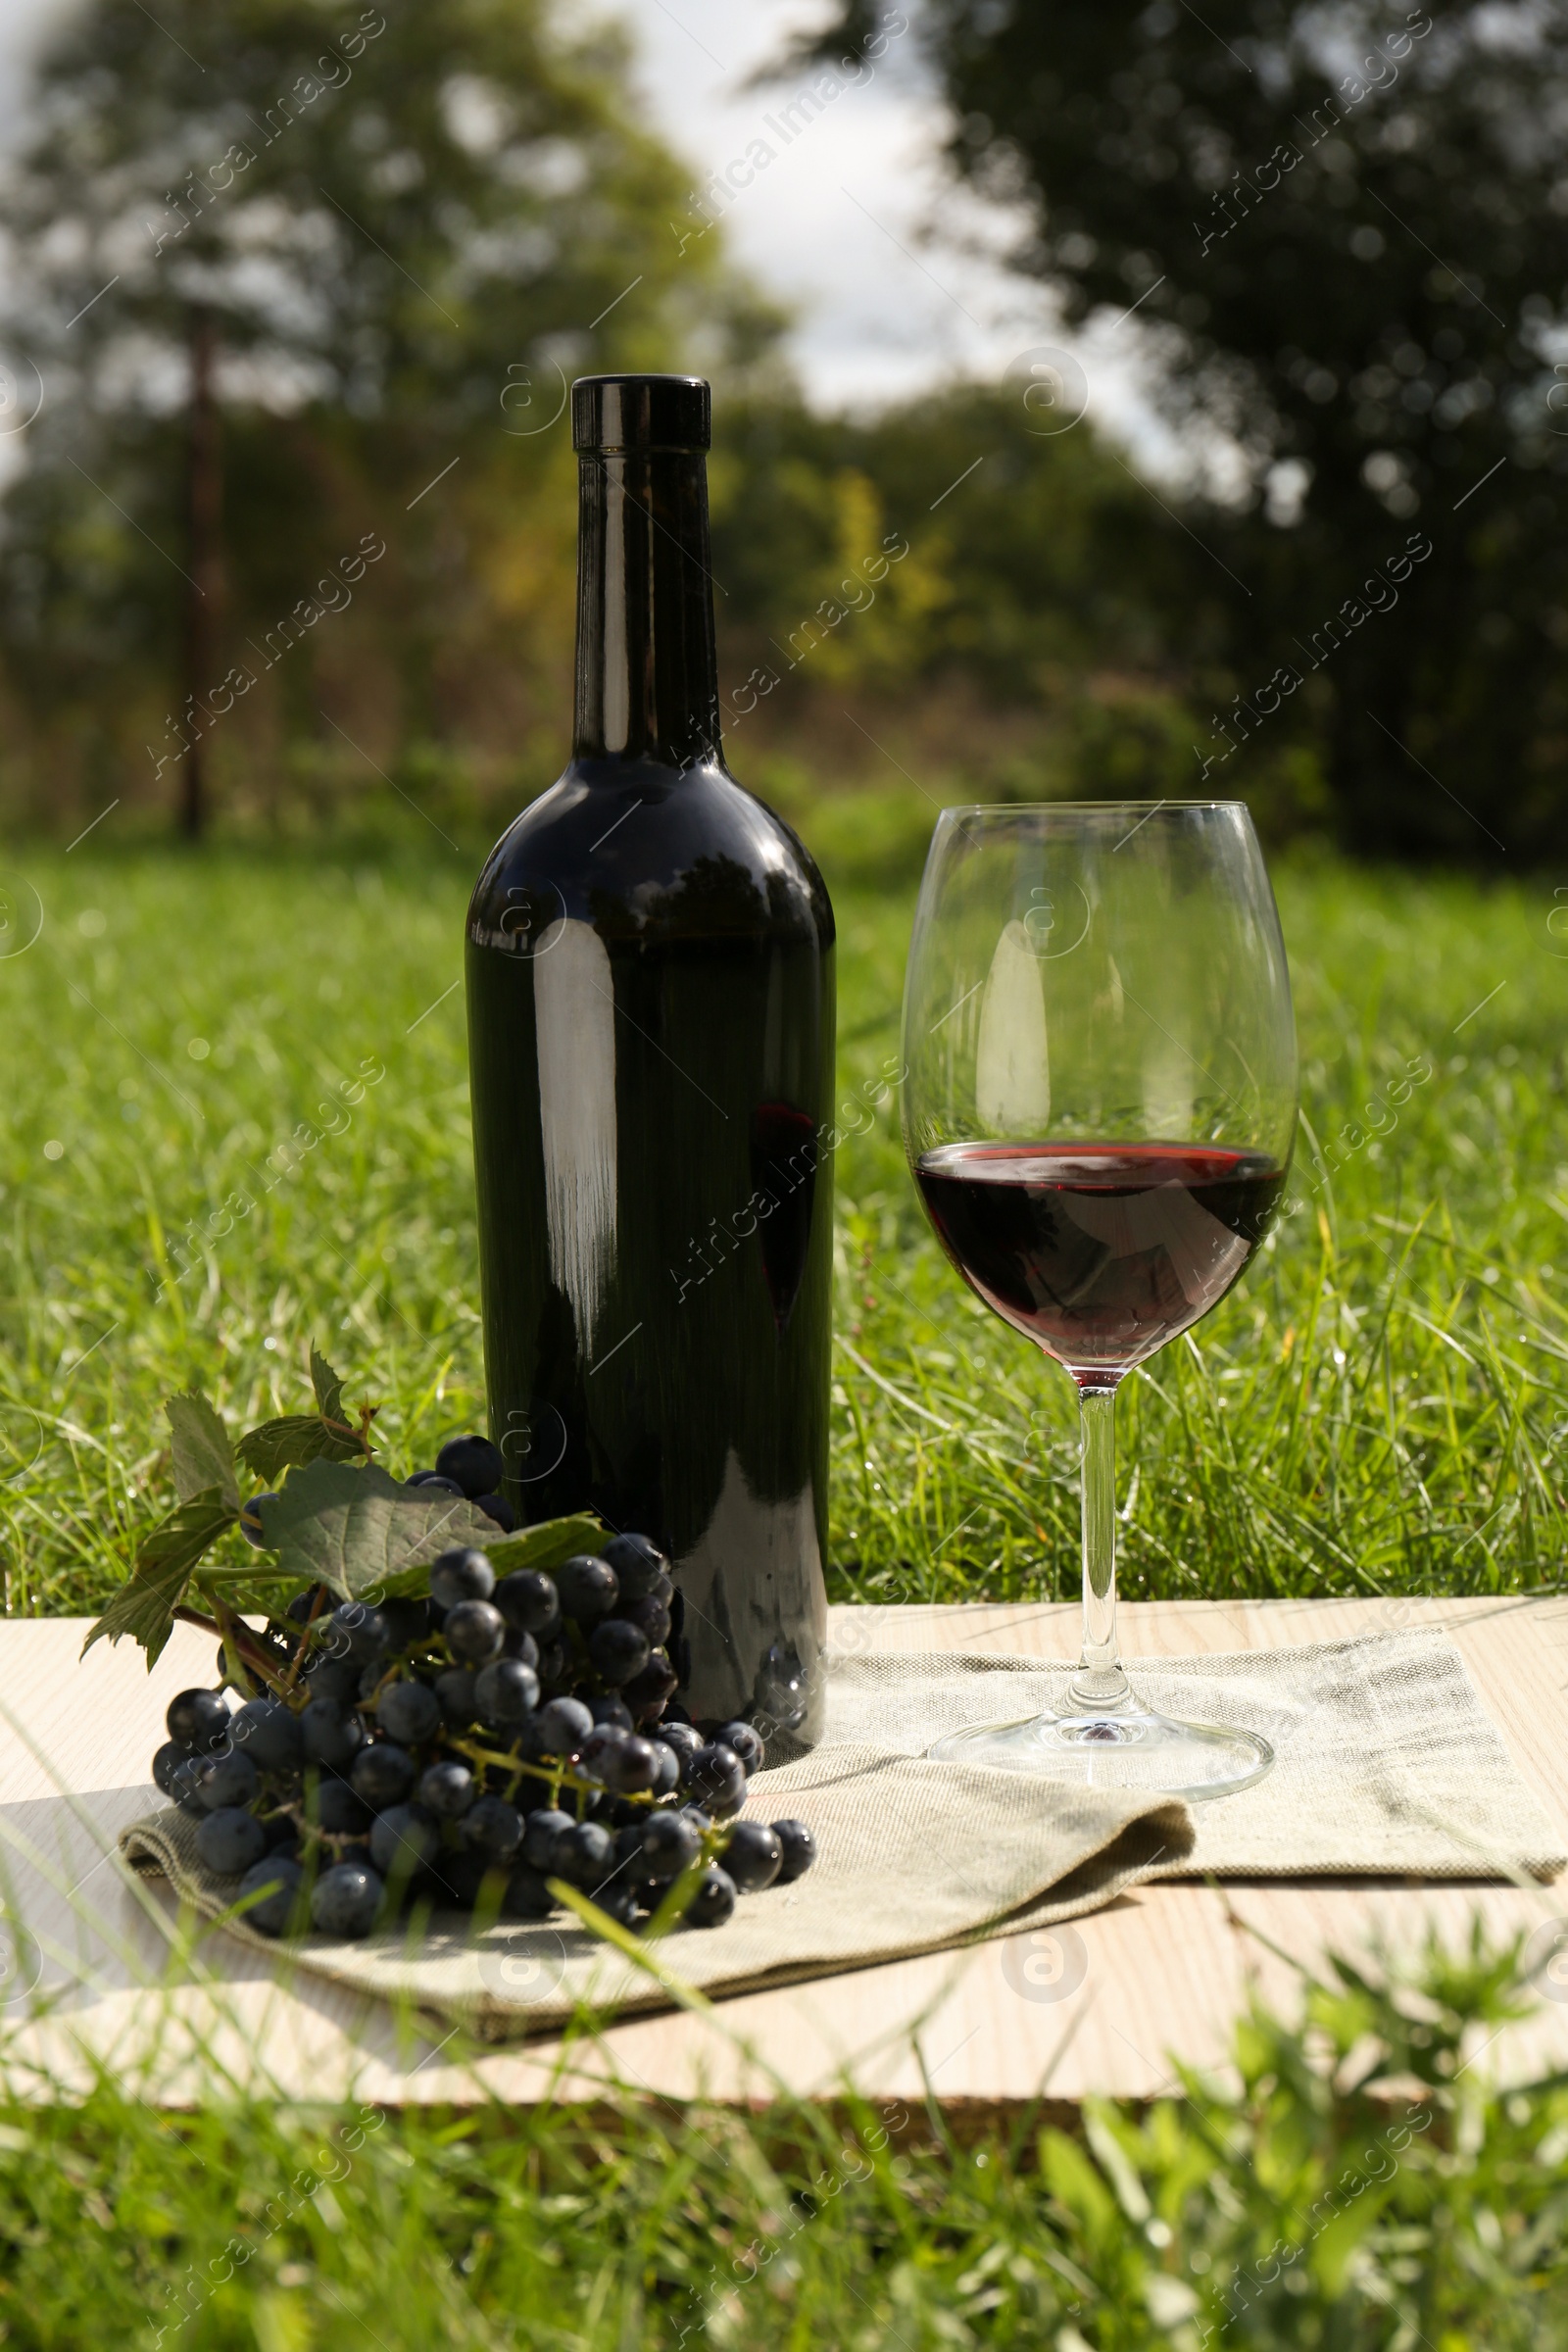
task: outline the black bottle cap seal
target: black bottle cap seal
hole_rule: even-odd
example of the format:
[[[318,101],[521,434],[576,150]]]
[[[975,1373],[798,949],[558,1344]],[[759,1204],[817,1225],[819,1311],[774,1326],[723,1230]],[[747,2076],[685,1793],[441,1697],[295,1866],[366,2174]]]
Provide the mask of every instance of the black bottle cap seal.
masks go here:
[[[608,453],[653,448],[707,450],[710,444],[710,390],[707,381],[698,377],[668,374],[613,374],[578,378],[571,387],[573,448]]]

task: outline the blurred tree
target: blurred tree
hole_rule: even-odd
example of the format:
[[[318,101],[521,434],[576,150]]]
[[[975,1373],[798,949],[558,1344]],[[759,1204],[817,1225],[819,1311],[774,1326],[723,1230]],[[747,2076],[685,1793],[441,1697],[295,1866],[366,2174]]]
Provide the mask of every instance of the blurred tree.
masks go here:
[[[604,366],[683,366],[760,348],[773,323],[725,277],[715,238],[684,255],[666,220],[682,209],[688,175],[633,117],[623,41],[601,23],[569,29],[548,1],[162,0],[156,17],[132,0],[92,0],[43,60],[28,143],[5,174],[4,338],[24,416],[30,383],[43,399],[5,505],[4,630],[12,686],[44,733],[70,731],[117,777],[130,738],[153,734],[142,775],[173,767],[184,830],[199,832],[209,801],[208,745],[238,743],[270,705],[284,735],[316,726],[316,629],[368,666],[404,739],[436,736],[453,647],[497,640],[508,614],[534,613],[533,647],[562,652],[573,479],[564,409],[567,373]],[[377,612],[376,635],[329,617],[359,597]],[[227,714],[261,686],[244,719]]]
[[[1563,0],[1499,0],[1434,15],[1374,0],[925,0],[917,21],[955,110],[954,160],[979,189],[1030,205],[1035,226],[1016,260],[1061,288],[1068,318],[1134,306],[1161,364],[1161,400],[1180,422],[1216,421],[1242,450],[1251,492],[1241,511],[1217,502],[1190,518],[1210,554],[1194,562],[1225,606],[1231,696],[1201,745],[1211,789],[1248,776],[1278,731],[1309,730],[1324,741],[1343,832],[1356,848],[1488,857],[1562,844],[1568,819],[1568,10]],[[819,40],[825,55],[874,29],[875,0],[849,0]]]
[[[785,671],[795,643],[803,688],[821,680],[895,689],[960,674],[975,679],[988,697],[1019,704],[1049,704],[1088,668],[1170,675],[1171,613],[1186,601],[1184,631],[1190,647],[1211,646],[1219,624],[1213,599],[1192,598],[1179,532],[1088,428],[1038,437],[1018,403],[969,385],[866,418],[821,417],[793,401],[733,402],[715,424],[712,493],[715,570],[727,589],[720,611],[738,662],[769,659]],[[873,580],[868,571],[889,538],[908,548]],[[819,606],[837,604],[846,616],[825,630],[808,628]]]

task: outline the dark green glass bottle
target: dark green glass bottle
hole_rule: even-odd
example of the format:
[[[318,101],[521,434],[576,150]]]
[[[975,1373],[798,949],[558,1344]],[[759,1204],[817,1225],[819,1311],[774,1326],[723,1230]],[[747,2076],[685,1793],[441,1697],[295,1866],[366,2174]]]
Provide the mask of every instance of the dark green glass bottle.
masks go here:
[[[720,746],[707,520],[708,386],[697,378],[644,375],[580,379],[571,394],[581,491],[576,711],[572,756],[561,779],[515,820],[485,864],[468,910],[466,975],[486,1366],[493,1435],[507,1461],[507,1494],[526,1522],[587,1506],[616,1528],[649,1533],[670,1553],[677,1586],[676,1694],[699,1723],[743,1715],[808,1744],[819,1726],[830,1349],[831,1160],[821,1147],[832,1108],[835,925],[822,878],[792,830],[728,775]]]

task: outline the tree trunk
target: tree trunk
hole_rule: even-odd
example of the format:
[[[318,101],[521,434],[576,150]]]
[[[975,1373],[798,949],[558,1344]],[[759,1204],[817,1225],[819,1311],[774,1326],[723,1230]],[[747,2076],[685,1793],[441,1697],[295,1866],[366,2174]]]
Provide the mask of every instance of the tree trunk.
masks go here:
[[[217,685],[216,664],[222,584],[220,539],[221,474],[219,416],[212,386],[218,335],[210,309],[195,305],[190,318],[190,392],[186,478],[188,580],[185,613],[185,712],[191,738],[181,769],[179,826],[187,840],[200,840],[207,822],[209,775],[203,728],[209,723],[205,701]]]

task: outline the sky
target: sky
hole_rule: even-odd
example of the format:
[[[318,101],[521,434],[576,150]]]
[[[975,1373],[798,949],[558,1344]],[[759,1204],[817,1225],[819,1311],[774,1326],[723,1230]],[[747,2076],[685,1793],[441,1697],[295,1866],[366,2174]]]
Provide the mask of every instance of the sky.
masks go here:
[[[638,78],[665,140],[691,165],[696,187],[742,158],[738,178],[757,172],[724,209],[727,236],[737,261],[798,315],[789,349],[811,400],[825,409],[880,403],[961,373],[994,376],[1052,324],[1049,300],[975,250],[1002,244],[1011,223],[951,188],[939,160],[946,117],[909,33],[897,34],[856,81],[839,73],[840,94],[808,123],[785,112],[815,77],[806,69],[755,87],[752,77],[786,52],[790,35],[822,19],[822,8],[806,0],[622,0],[639,48]]]
[[[942,161],[948,115],[911,32],[897,34],[858,81],[840,74],[841,94],[785,144],[786,110],[812,78],[802,70],[757,87],[753,77],[787,52],[792,35],[824,20],[820,0],[624,0],[614,12],[634,32],[639,87],[665,141],[692,164],[695,189],[739,160],[754,175],[722,212],[735,258],[796,316],[787,346],[808,400],[823,410],[875,407],[959,376],[997,383],[1025,356],[1058,347],[1080,363],[1090,409],[1101,427],[1135,452],[1146,470],[1175,478],[1187,462],[1154,416],[1147,393],[1149,360],[1135,321],[1103,314],[1075,336],[1064,332],[1048,290],[1003,266],[1020,221],[956,187]],[[757,169],[745,159],[758,138],[775,152]],[[890,32],[904,13],[894,7],[883,18]]]
[[[1061,349],[1077,361],[1092,420],[1134,453],[1146,472],[1177,478],[1185,460],[1152,412],[1138,319],[1102,315],[1072,337],[1059,326],[1049,291],[1002,266],[1018,221],[956,188],[941,161],[947,114],[899,10],[887,12],[888,48],[855,82],[839,74],[840,94],[808,122],[786,112],[814,77],[801,71],[759,86],[754,77],[785,52],[792,36],[824,18],[823,0],[598,0],[632,32],[637,90],[650,122],[691,168],[694,191],[735,164],[745,184],[723,208],[724,232],[734,259],[794,316],[786,347],[808,401],[823,411],[878,407],[960,376],[994,383],[1040,352]],[[25,121],[28,59],[70,0],[0,0],[0,147]]]

